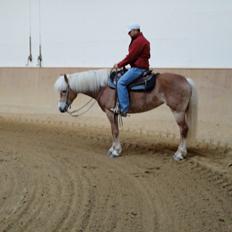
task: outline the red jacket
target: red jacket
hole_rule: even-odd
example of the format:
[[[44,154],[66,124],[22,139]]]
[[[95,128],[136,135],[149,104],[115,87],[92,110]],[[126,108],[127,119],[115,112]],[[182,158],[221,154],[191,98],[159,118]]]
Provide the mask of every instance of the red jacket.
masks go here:
[[[118,67],[120,68],[130,64],[131,67],[135,67],[148,69],[149,67],[150,49],[150,45],[149,41],[145,38],[141,32],[136,36],[137,37],[132,39],[130,44],[129,47],[129,53],[122,61],[118,63]]]

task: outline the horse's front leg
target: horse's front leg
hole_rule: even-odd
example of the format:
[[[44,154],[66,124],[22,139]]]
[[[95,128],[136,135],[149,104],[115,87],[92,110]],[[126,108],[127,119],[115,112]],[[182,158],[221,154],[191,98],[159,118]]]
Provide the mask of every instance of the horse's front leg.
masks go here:
[[[119,133],[118,122],[117,118],[118,116],[111,112],[112,111],[106,110],[106,114],[111,124],[111,128],[113,140],[112,146],[110,148],[107,153],[109,156],[114,158],[120,156],[122,149],[121,144],[119,138]]]

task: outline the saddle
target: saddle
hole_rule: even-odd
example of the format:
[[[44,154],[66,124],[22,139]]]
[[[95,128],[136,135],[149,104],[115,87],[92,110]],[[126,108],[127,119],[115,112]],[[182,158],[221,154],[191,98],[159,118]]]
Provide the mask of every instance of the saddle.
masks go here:
[[[154,89],[156,83],[156,79],[159,74],[160,73],[152,73],[152,70],[147,70],[143,72],[140,77],[133,82],[128,85],[128,90],[131,91],[150,91],[153,89]],[[116,71],[111,72],[110,76],[108,80],[108,86],[113,89],[115,89],[117,84],[117,82],[124,73],[128,71],[126,68],[124,68],[120,70],[116,72]]]

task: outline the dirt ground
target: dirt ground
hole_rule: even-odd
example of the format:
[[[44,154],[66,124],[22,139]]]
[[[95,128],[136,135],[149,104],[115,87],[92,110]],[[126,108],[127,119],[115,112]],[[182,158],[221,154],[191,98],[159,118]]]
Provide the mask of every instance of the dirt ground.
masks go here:
[[[108,129],[86,127],[82,125],[64,124],[60,121],[36,120],[14,117],[0,117],[0,231],[17,231],[50,231],[116,231],[120,232],[155,231],[171,232],[178,231],[201,231],[232,232],[232,149],[223,147],[213,147],[202,143],[196,144],[189,149],[189,158],[181,162],[175,162],[171,157],[176,148],[176,143],[169,138],[162,135],[142,136],[138,133],[122,132],[122,138],[124,150],[123,157],[116,159],[111,159],[106,156],[106,151],[109,147],[111,142]]]
[[[172,157],[178,145],[178,128],[169,110],[164,106],[146,113],[133,115],[124,120],[124,126],[121,130],[121,141],[124,149],[121,157],[117,159],[108,158],[106,153],[111,145],[111,135],[108,121],[96,104],[87,114],[79,118],[72,118],[57,112],[57,104],[58,95],[53,90],[53,83],[59,74],[81,71],[77,68],[44,68],[40,69],[12,68],[0,68],[0,232],[55,232],[59,231],[86,232],[220,232],[232,232],[232,106],[231,102],[232,84],[232,70],[198,70],[184,69],[168,71],[190,76],[196,83],[199,95],[199,112],[197,140],[189,146],[187,159],[180,162],[173,161]],[[80,107],[89,99],[80,94],[73,105],[73,109]]]

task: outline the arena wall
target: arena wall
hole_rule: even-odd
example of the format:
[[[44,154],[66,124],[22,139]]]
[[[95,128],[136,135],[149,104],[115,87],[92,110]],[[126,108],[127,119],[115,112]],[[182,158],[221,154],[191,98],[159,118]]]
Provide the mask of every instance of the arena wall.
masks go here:
[[[61,118],[66,120],[69,116],[59,113],[57,109],[57,104],[58,96],[53,87],[54,82],[59,75],[63,73],[69,73],[78,72],[91,69],[89,68],[0,68],[0,114],[29,115],[47,115]],[[203,139],[222,140],[227,142],[231,141],[232,135],[232,130],[228,129],[232,127],[232,69],[156,69],[157,72],[172,72],[181,74],[187,77],[191,77],[195,82],[197,86],[199,97],[199,116],[198,137]],[[126,119],[125,128],[141,128],[144,130],[165,132],[170,131],[177,135],[178,130],[171,113],[165,105],[144,114],[132,115]],[[91,111],[76,120],[94,125],[108,125],[105,116],[96,104]],[[75,108],[86,102],[88,97],[81,95],[72,107]]]

